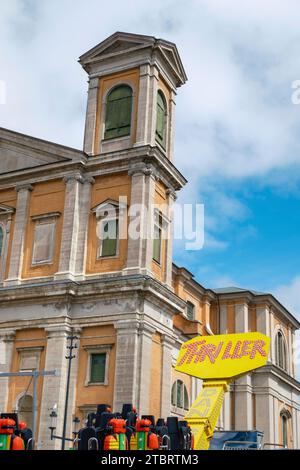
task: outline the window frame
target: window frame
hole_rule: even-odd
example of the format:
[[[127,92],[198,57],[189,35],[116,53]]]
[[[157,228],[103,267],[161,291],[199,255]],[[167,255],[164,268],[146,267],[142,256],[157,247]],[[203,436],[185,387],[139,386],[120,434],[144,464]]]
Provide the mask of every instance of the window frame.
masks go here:
[[[116,84],[108,90],[105,96],[103,107],[103,115],[104,117],[103,122],[102,141],[104,142],[111,141],[117,139],[126,139],[131,136],[133,123],[134,105],[134,90],[131,84],[125,82],[121,82]],[[106,136],[107,128],[108,101],[111,94],[119,88],[126,87],[131,90],[131,102],[130,119],[129,132],[125,134],[119,135],[110,136]]]
[[[156,106],[156,116],[155,137],[155,141],[162,147],[165,152],[167,147],[167,146],[168,114],[168,110],[167,101],[164,93],[162,89],[158,89],[157,93]],[[164,109],[163,134],[163,138],[161,139],[159,134],[158,131],[158,112],[159,104],[158,100],[159,96],[160,96],[164,105]]]
[[[87,359],[87,366],[86,373],[85,386],[109,386],[109,366],[110,356],[111,350],[113,346],[112,344],[107,344],[105,345],[84,345],[83,348],[86,352],[88,356]],[[91,382],[91,374],[92,356],[97,354],[105,354],[106,356],[105,361],[105,365],[104,382]]]
[[[275,336],[275,365],[286,372],[288,372],[288,349],[287,344],[284,333],[281,329],[278,329]]]
[[[101,218],[97,220],[97,224],[100,224],[101,228],[100,229],[101,236],[98,240],[97,247],[97,260],[99,260],[109,258],[117,258],[119,255],[119,217],[117,216],[110,216],[112,217],[107,217]],[[103,243],[105,239],[103,236],[105,223],[115,221],[117,225],[116,236],[116,246],[115,253],[110,255],[104,255],[102,254],[103,250]]]
[[[186,386],[182,379],[176,379],[173,383],[171,390],[171,405],[175,413],[179,413],[181,414],[189,410],[189,405],[190,401],[188,391]],[[181,391],[182,405],[184,406],[180,406],[180,403],[178,403],[178,386],[181,387]],[[174,399],[174,392],[176,395],[175,404],[173,399],[173,397]]]
[[[192,321],[196,320],[195,319],[195,315],[196,307],[194,303],[193,303],[189,300],[187,300],[186,303],[187,304],[186,309],[186,315],[185,315],[187,319],[187,320]],[[188,310],[191,305],[192,311],[192,318],[189,318],[189,315]]]
[[[34,223],[33,234],[32,248],[31,257],[31,266],[33,267],[43,265],[50,265],[54,263],[55,253],[55,245],[57,229],[57,221],[61,214],[62,213],[56,212],[55,213],[51,213],[34,216],[31,217],[31,219]],[[52,225],[52,229],[50,243],[50,255],[48,259],[43,260],[39,261],[35,260],[35,253],[37,248],[36,243],[37,228],[43,225]]]
[[[41,354],[45,347],[41,346],[29,347],[31,346],[27,347],[17,347],[16,349],[19,357],[18,358],[18,366],[19,372],[27,372],[37,370],[39,369]],[[31,368],[26,368],[22,367],[22,361],[26,356],[27,355],[32,355],[32,357],[35,357],[36,361],[36,367],[35,369]]]

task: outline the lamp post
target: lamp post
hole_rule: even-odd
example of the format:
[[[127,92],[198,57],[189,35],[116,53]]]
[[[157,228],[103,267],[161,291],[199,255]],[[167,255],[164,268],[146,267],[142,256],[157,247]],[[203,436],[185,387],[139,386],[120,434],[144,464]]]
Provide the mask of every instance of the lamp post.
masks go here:
[[[74,436],[74,438],[69,438],[61,436],[59,436],[55,434],[57,419],[58,416],[56,412],[56,408],[54,407],[53,407],[50,414],[50,420],[51,420],[49,428],[51,432],[50,439],[53,440],[55,439],[62,440],[62,442],[74,442],[78,435],[79,429],[80,420],[79,418],[75,416],[73,420],[73,430],[72,432]]]
[[[66,435],[67,417],[68,411],[69,391],[70,385],[71,367],[72,361],[75,357],[76,356],[72,354],[73,350],[77,348],[77,344],[73,342],[77,340],[77,337],[72,335],[73,336],[68,336],[67,339],[69,341],[69,345],[67,345],[67,349],[69,350],[69,354],[65,357],[68,361],[68,373],[67,380],[66,393],[65,402],[64,417],[63,426],[62,441],[62,445],[61,450],[65,450]]]

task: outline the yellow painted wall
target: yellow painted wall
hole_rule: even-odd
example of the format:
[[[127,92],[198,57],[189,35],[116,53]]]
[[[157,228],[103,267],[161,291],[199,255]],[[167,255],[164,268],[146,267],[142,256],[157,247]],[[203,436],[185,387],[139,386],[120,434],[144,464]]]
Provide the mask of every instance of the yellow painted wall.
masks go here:
[[[161,334],[157,333],[153,335],[151,359],[151,370],[150,393],[150,402],[149,404],[150,414],[154,415],[156,419],[160,417],[161,401],[161,396],[162,362],[162,355]]]
[[[119,240],[119,252],[117,256],[97,259],[97,253],[98,241],[96,231],[96,224],[97,222],[95,213],[90,212],[88,238],[86,274],[92,274],[122,270],[126,266],[128,240]],[[114,175],[100,176],[95,178],[95,184],[93,185],[91,203],[91,209],[106,201],[108,199],[119,201],[119,196],[126,196],[128,205],[130,205],[131,189],[131,179],[126,172],[122,174]]]
[[[16,208],[17,202],[17,194],[15,188],[10,188],[12,189],[5,190],[1,190],[0,193],[0,204],[2,204],[6,205],[10,207]],[[9,237],[8,244],[7,258],[6,261],[5,277],[6,279],[8,275],[9,265],[9,259],[10,261],[12,243],[14,228],[15,214],[12,214],[12,218]]]
[[[81,419],[84,417],[82,412],[78,409],[83,405],[107,403],[113,405],[113,399],[114,382],[115,368],[116,346],[116,336],[114,328],[111,324],[106,326],[88,327],[83,329],[81,334],[79,354],[79,361],[77,381],[76,413]],[[109,362],[108,385],[85,385],[88,371],[88,352],[83,347],[88,345],[112,345],[109,355]]]
[[[25,245],[22,276],[24,278],[51,276],[58,271],[60,250],[64,210],[65,184],[62,180],[56,180],[43,183],[38,183],[34,185],[34,189],[31,193],[30,200],[30,208],[27,226]],[[55,247],[54,252],[53,262],[48,264],[32,265],[32,259],[35,223],[30,217],[34,216],[46,214],[54,212],[60,212],[61,216],[57,218],[56,225]]]
[[[166,188],[162,182],[156,182],[155,189],[155,198],[154,202],[155,206],[163,215],[168,216],[168,198],[166,192]],[[160,264],[153,260],[152,263],[152,271],[157,279],[163,282],[165,278],[166,268],[166,256],[167,240],[162,238],[161,258],[161,262]]]
[[[125,83],[131,86],[133,90],[133,107],[132,111],[133,121],[133,125],[131,131],[131,144],[135,143],[136,137],[137,109],[138,105],[139,83],[139,68],[135,68],[126,71],[108,75],[99,79],[99,87],[97,109],[97,111],[95,141],[95,153],[100,154],[100,146],[102,138],[103,127],[105,120],[105,110],[103,104],[103,102],[109,90],[120,84]]]
[[[13,356],[11,372],[20,372],[20,354],[18,353],[17,348],[28,347],[41,347],[45,348],[41,352],[40,357],[39,370],[44,370],[45,364],[46,348],[47,342],[45,330],[36,328],[34,329],[26,329],[18,331],[17,330],[14,345]],[[9,390],[7,411],[12,412],[15,408],[17,397],[28,389],[28,393],[32,396],[33,391],[32,384],[29,387],[30,377],[16,377],[14,378],[10,378],[9,385]],[[38,413],[37,420],[37,426],[39,426],[39,420],[41,405],[41,401],[43,382],[43,377],[38,379],[37,386]]]

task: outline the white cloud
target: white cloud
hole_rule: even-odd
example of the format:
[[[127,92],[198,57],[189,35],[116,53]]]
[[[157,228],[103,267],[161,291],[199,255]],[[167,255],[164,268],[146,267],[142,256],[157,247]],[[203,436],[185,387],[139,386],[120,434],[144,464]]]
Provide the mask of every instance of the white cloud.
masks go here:
[[[240,2],[236,0],[161,1],[153,0],[150,7],[148,2],[138,0],[126,2],[116,0],[111,8],[107,2],[94,0],[85,3],[78,0],[54,0],[50,1],[24,0],[1,1],[0,25],[1,63],[0,79],[7,81],[8,103],[0,108],[2,125],[80,148],[82,142],[86,93],[86,76],[76,61],[78,56],[116,30],[125,30],[165,37],[177,43],[189,76],[189,83],[178,93],[176,148],[177,163],[195,183],[207,176],[221,174],[231,178],[242,178],[253,175],[263,175],[271,170],[298,163],[300,158],[299,127],[300,107],[290,104],[291,82],[300,77],[300,56],[298,52],[300,12],[296,1],[289,0],[284,3],[274,0]]]
[[[293,279],[290,283],[278,287],[274,290],[274,294],[282,304],[286,306],[298,319],[300,322],[300,275]]]

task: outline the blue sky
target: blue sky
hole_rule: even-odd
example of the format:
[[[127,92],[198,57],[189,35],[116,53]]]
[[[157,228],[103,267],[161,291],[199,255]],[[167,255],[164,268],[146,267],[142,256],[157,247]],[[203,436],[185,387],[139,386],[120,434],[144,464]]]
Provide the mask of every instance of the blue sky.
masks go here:
[[[176,124],[175,163],[190,182],[179,197],[180,202],[205,203],[206,241],[203,251],[185,253],[182,243],[175,243],[175,261],[193,271],[199,282],[208,287],[235,285],[272,292],[299,317],[300,307],[299,191],[300,169],[300,107],[291,102],[292,82],[300,78],[300,10],[298,1],[256,0],[178,0],[126,1],[116,0],[110,4],[101,0],[0,0],[0,79],[6,83],[7,103],[0,106],[0,121],[2,126],[78,148],[82,148],[87,78],[77,61],[81,54],[117,30],[153,35],[173,41],[178,47],[190,81],[178,91]]]

